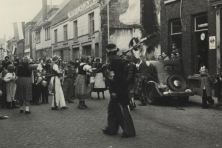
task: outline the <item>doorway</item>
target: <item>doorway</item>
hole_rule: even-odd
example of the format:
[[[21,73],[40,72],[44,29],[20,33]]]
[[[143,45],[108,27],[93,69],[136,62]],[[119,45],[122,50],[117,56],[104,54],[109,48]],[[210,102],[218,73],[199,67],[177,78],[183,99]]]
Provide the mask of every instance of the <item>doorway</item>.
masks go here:
[[[203,13],[205,14],[201,14],[194,17],[194,25],[193,44],[194,52],[193,50],[194,56],[194,61],[195,61],[193,65],[194,65],[194,72],[198,74],[201,67],[202,66],[206,66],[208,69],[208,54],[209,50],[208,33],[208,23],[207,14]]]

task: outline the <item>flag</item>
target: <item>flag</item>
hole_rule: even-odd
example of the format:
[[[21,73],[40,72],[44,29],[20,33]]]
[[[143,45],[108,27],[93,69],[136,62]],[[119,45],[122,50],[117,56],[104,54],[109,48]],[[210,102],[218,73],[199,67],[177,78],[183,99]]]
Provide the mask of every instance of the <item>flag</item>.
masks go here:
[[[140,25],[141,11],[141,4],[140,0],[128,0],[128,5],[129,5],[125,13],[121,14],[119,17],[120,22],[126,25]]]
[[[14,36],[16,40],[20,40],[24,39],[24,27],[25,23],[23,22],[17,22],[13,23],[14,32]]]

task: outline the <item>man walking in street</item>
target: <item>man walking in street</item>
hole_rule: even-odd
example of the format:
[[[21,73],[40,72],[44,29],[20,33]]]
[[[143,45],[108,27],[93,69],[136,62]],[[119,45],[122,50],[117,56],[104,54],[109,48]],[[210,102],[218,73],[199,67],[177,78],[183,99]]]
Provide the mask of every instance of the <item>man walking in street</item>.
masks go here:
[[[108,70],[106,77],[108,80],[109,89],[110,93],[110,101],[108,107],[108,123],[107,127],[103,130],[103,133],[107,135],[115,135],[118,133],[119,125],[122,129],[123,133],[122,132],[122,137],[134,137],[136,134],[132,118],[129,111],[128,105],[129,105],[128,86],[128,80],[130,80],[127,69],[127,61],[123,59],[119,56],[117,55],[118,49],[115,44],[110,44],[108,45],[107,46],[107,55],[109,63]]]

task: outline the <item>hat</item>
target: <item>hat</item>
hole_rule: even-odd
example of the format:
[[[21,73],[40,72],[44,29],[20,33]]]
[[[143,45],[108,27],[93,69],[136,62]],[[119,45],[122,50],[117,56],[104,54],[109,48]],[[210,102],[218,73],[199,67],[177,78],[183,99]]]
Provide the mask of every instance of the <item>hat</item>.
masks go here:
[[[55,62],[59,61],[59,57],[58,56],[54,56],[52,59],[53,62]]]
[[[106,47],[106,49],[107,53],[119,51],[119,50],[116,45],[111,43],[112,44],[108,44]]]

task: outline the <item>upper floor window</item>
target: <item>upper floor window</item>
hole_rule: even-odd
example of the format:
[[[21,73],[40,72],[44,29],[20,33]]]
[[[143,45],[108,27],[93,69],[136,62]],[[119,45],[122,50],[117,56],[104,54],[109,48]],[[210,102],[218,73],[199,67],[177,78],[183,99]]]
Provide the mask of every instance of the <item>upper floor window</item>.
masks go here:
[[[63,26],[64,36],[64,41],[67,41],[68,39],[68,29],[67,25],[65,25]]]
[[[73,23],[73,30],[74,38],[77,38],[78,36],[78,23],[76,19]]]
[[[200,31],[208,30],[208,21],[207,14],[200,14],[202,15],[195,16],[194,21],[194,30],[195,32]]]
[[[55,29],[54,32],[54,40],[56,44],[58,40],[57,36],[58,38],[57,33],[57,29]]]
[[[48,28],[45,28],[45,38],[46,42],[48,40],[50,40],[50,27],[46,27]]]
[[[93,12],[89,14],[89,34],[93,34],[95,30],[95,23],[94,16],[94,12]]]
[[[178,51],[180,55],[182,51],[181,48],[182,50],[182,30],[181,21],[178,17],[177,19],[174,19],[170,21],[170,30],[169,45],[169,50],[170,54],[173,50],[177,49],[177,53]]]
[[[40,43],[41,39],[40,33],[40,29],[39,31],[36,31],[36,43]]]
[[[181,20],[179,19],[173,19],[175,20],[171,20],[170,23],[170,35],[182,34]]]

